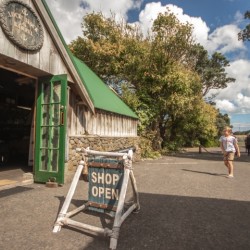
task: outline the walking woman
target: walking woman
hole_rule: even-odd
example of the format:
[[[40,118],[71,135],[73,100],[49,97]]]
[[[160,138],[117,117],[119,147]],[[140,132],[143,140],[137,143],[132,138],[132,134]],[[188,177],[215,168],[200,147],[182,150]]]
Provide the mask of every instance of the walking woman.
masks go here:
[[[229,127],[225,127],[223,131],[223,133],[224,135],[220,137],[219,142],[220,140],[220,145],[223,155],[224,163],[227,168],[228,168],[228,178],[233,178],[234,176],[233,162],[235,154],[238,156],[236,157],[240,157],[240,152],[237,140],[234,136],[230,135],[232,134],[232,129]]]

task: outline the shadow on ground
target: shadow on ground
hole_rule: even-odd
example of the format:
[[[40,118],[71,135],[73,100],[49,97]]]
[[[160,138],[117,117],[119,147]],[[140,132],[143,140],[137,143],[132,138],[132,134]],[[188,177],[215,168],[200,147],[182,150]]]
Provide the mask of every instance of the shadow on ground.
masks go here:
[[[250,230],[250,202],[215,199],[192,197],[163,195],[140,193],[141,211],[137,214],[131,214],[121,227],[117,250],[124,250],[133,249],[137,250],[144,249],[160,249],[165,250],[172,249],[176,250],[201,249],[250,249],[250,240],[249,236]],[[99,237],[93,237],[93,241],[86,247],[82,249],[109,249],[109,238]],[[74,233],[82,233],[79,229]],[[73,230],[68,228],[63,230]]]
[[[217,150],[215,151],[203,152],[199,153],[197,149],[197,152],[193,151],[194,152],[183,152],[171,154],[171,156],[177,157],[180,158],[185,158],[201,160],[221,161],[223,161],[223,157],[221,152]],[[234,160],[238,162],[250,162],[250,156],[246,155],[248,154],[244,152],[241,152],[241,156],[239,157],[235,157],[235,159]]]
[[[9,196],[20,193],[28,191],[33,190],[33,188],[21,186],[16,186],[18,187],[14,187],[9,189],[1,190],[0,193],[0,198],[6,197]]]
[[[228,175],[226,174],[215,173],[213,172],[199,171],[187,169],[181,169],[184,171],[192,173],[211,175],[213,176],[222,177],[226,178]]]

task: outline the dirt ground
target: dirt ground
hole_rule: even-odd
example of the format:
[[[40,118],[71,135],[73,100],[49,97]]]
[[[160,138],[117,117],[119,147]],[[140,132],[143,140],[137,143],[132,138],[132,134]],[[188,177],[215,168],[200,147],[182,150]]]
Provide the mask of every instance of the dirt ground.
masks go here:
[[[134,164],[134,171],[139,191],[141,209],[139,213],[130,215],[122,225],[118,242],[118,250],[138,249],[163,250],[228,249],[250,249],[250,166],[250,156],[248,157],[242,147],[242,157],[235,160],[235,178],[231,179],[226,178],[227,171],[223,164],[219,148],[214,148],[206,152],[198,153],[198,149],[188,149],[182,153],[166,156],[156,160],[145,160]],[[41,184],[32,184],[25,186],[19,186],[9,189],[0,191],[0,206],[1,210],[0,217],[1,224],[0,231],[0,249],[11,250],[69,249],[74,250],[93,249],[100,250],[109,248],[109,239],[76,229],[65,227],[58,233],[52,233],[53,226],[70,185],[56,188],[48,188]],[[111,227],[113,222],[111,218],[102,214],[81,213],[72,218],[76,220],[98,226]],[[72,201],[71,208],[81,205],[87,198],[87,183],[79,181],[76,193]]]

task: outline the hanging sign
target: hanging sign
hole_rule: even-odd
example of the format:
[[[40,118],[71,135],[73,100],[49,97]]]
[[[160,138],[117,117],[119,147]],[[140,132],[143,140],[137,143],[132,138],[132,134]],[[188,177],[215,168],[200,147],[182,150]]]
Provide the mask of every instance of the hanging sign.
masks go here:
[[[90,209],[100,212],[110,211],[115,211],[117,206],[123,179],[124,171],[123,165],[123,161],[111,159],[100,158],[98,159],[89,160],[88,165],[89,194],[88,203],[90,205]]]
[[[23,49],[33,51],[38,50],[42,47],[44,38],[43,29],[40,21],[38,17],[32,8],[28,5],[18,0],[5,0],[0,7],[0,23],[3,30],[6,35],[14,44]]]

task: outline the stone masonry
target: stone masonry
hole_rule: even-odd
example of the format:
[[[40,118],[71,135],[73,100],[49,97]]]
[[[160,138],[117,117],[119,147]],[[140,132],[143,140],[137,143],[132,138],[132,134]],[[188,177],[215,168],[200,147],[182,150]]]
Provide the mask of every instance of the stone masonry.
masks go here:
[[[82,155],[76,151],[76,148],[86,148],[88,147],[93,150],[102,151],[116,151],[124,149],[131,147],[135,147],[136,151],[133,158],[134,161],[139,161],[140,159],[139,137],[111,137],[89,136],[71,136],[69,139],[69,144],[68,161],[65,165],[65,183],[69,182],[72,178],[78,165],[80,160],[82,160]]]

